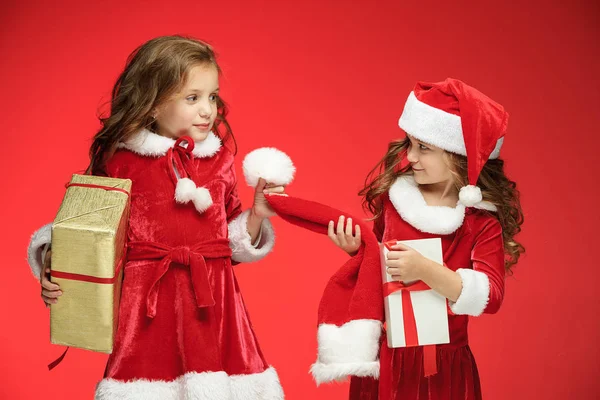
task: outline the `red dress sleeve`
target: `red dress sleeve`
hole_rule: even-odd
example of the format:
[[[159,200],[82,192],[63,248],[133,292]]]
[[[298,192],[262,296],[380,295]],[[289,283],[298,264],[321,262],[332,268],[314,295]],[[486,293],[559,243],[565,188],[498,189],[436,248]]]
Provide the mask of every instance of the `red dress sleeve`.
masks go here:
[[[498,311],[503,301],[505,283],[504,248],[501,224],[494,218],[490,218],[484,224],[476,238],[471,253],[472,269],[458,269],[457,273],[461,276],[463,288],[460,295],[455,303],[450,303],[450,307],[455,314],[463,314],[477,316],[483,313],[494,313]]]

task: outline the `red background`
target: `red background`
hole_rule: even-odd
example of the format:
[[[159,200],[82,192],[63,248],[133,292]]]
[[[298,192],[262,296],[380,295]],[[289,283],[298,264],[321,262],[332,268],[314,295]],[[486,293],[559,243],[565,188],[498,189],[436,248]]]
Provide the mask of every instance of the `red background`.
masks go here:
[[[400,1],[258,2],[141,1],[124,5],[122,1],[84,2],[39,2],[15,1],[3,2],[0,19],[2,140],[0,166],[2,173],[1,242],[3,246],[2,319],[0,334],[0,398],[34,399],[44,394],[63,399],[91,398],[96,381],[102,377],[106,356],[75,349],[61,366],[49,373],[45,366],[63,350],[49,344],[49,314],[39,297],[39,288],[24,259],[30,233],[54,217],[71,174],[86,167],[90,138],[97,129],[96,109],[107,97],[130,51],[154,36],[177,33],[188,34],[210,41],[221,55],[223,97],[231,104],[231,121],[239,142],[238,175],[244,154],[257,147],[273,146],[288,152],[299,170],[289,192],[362,215],[357,193],[367,172],[384,154],[387,143],[401,134],[396,124],[409,91],[416,80],[441,80],[449,76],[464,80],[503,104],[512,115],[503,153],[510,176],[519,183],[526,222],[520,238],[528,251],[508,281],[505,303],[499,314],[472,320],[471,345],[478,361],[485,399],[593,399],[599,395],[598,257],[593,253],[598,223],[597,154],[600,98],[598,5],[594,1],[515,6],[500,2],[445,2],[417,6]],[[345,255],[323,238],[274,219],[278,240],[273,254],[257,264],[238,266],[238,275],[253,322],[268,360],[277,368],[288,399],[344,399],[347,392],[346,384],[316,387],[307,372],[316,355],[316,311],[322,288]],[[243,201],[250,207],[252,190],[240,187]]]

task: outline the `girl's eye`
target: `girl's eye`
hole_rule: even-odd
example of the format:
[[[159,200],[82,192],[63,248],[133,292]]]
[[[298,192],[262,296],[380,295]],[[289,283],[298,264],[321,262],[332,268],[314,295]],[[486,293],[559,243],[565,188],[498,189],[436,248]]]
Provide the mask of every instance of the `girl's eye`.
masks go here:
[[[419,149],[422,150],[428,150],[430,149],[422,144],[419,144]]]
[[[218,96],[217,94],[213,94],[209,97],[210,101],[214,102],[217,101]]]
[[[192,96],[188,96],[186,99],[186,100],[191,101],[196,101],[197,99],[197,95],[190,95]]]

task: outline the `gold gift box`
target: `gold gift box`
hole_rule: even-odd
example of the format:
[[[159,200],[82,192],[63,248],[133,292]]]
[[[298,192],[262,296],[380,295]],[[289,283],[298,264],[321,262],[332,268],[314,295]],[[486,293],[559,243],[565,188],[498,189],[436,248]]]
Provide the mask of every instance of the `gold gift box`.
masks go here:
[[[129,195],[131,188],[131,180],[84,175],[73,175],[52,227],[51,280],[59,285],[63,294],[56,304],[51,305],[50,329],[51,343],[76,347],[106,353],[112,353],[114,336],[118,323],[118,313],[129,211]]]

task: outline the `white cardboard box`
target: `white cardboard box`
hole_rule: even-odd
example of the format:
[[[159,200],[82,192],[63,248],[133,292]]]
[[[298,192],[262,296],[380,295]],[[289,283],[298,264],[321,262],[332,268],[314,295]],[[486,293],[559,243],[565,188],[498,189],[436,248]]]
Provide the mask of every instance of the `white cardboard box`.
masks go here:
[[[448,322],[447,299],[431,289],[422,291],[414,291],[410,293],[417,331],[418,346],[449,343],[449,327]],[[389,348],[407,347],[404,326],[404,312],[402,302],[402,291],[397,291],[384,298],[387,332],[387,339]],[[410,247],[439,264],[443,265],[441,238],[411,240],[398,242]],[[387,273],[386,264],[388,249],[381,243],[382,261],[382,269],[383,283],[392,282],[392,277]]]

